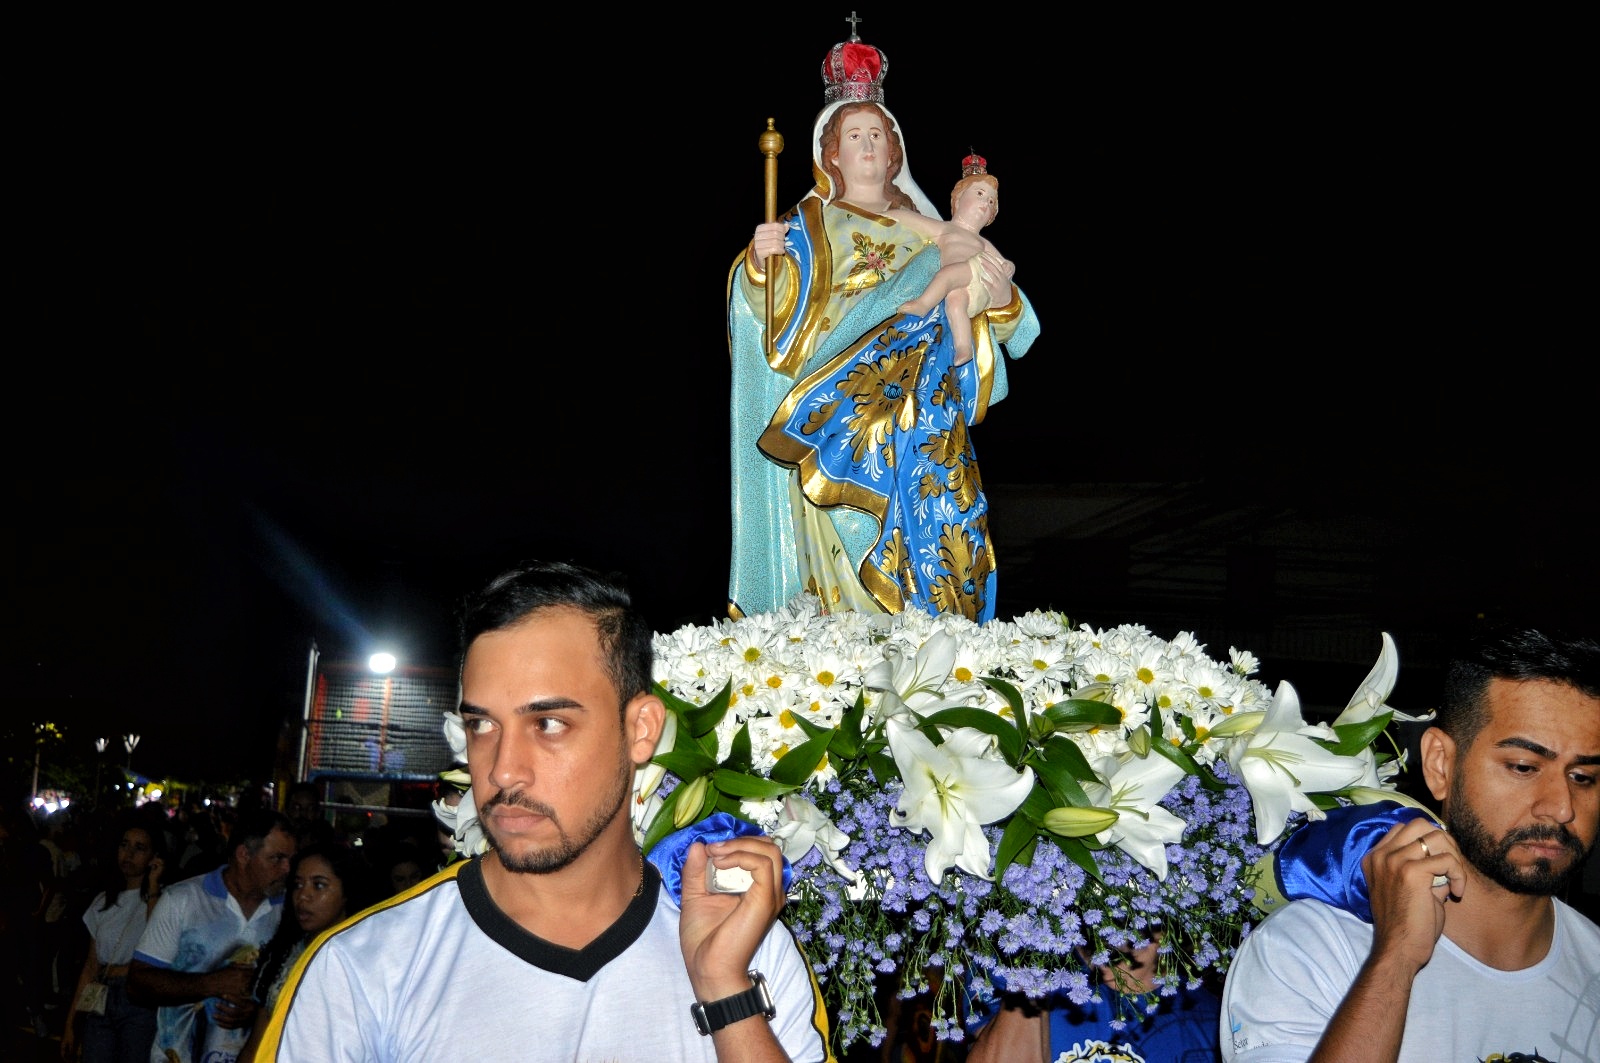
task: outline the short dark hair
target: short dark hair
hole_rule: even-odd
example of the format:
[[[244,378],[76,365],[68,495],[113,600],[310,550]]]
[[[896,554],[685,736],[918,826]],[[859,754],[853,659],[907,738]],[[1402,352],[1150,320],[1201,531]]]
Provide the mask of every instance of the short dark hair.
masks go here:
[[[377,902],[383,893],[377,881],[370,861],[362,850],[338,843],[319,842],[309,844],[298,849],[290,865],[290,885],[306,858],[320,856],[326,859],[344,890],[348,914],[353,914]]]
[[[291,820],[284,813],[268,808],[257,808],[240,812],[234,822],[229,835],[228,851],[230,864],[238,847],[243,846],[252,855],[261,848],[269,834],[275,829],[295,838],[295,829]]]
[[[564,606],[578,609],[594,621],[607,670],[622,706],[651,689],[653,674],[653,630],[635,608],[624,577],[616,573],[605,574],[570,562],[526,562],[498,575],[483,588],[464,597],[458,615],[459,649],[458,676],[472,642],[485,633],[509,629],[540,610]]]
[[[1463,750],[1469,746],[1488,721],[1487,689],[1494,678],[1518,681],[1543,680],[1572,687],[1589,696],[1600,697],[1600,645],[1594,638],[1526,627],[1501,627],[1486,630],[1469,638],[1447,661],[1438,724]]]

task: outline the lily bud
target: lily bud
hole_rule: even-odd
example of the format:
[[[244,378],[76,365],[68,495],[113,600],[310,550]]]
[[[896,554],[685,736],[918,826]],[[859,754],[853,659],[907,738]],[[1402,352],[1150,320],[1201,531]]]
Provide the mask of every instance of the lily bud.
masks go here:
[[[1096,807],[1062,806],[1047,811],[1043,817],[1044,826],[1054,833],[1066,837],[1082,837],[1097,834],[1112,827],[1119,819],[1119,813],[1114,810]]]
[[[709,785],[709,776],[702,775],[686,784],[684,791],[674,807],[674,827],[680,829],[689,825],[697,820]]]
[[[1254,710],[1250,711],[1236,711],[1214,727],[1210,728],[1209,736],[1214,739],[1229,738],[1254,732],[1268,716],[1265,711]]]

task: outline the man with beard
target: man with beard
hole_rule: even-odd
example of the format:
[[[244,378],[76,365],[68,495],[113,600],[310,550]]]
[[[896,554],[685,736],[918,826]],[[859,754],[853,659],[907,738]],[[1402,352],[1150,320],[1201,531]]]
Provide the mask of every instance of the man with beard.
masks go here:
[[[509,571],[466,599],[461,612],[460,719],[473,798],[488,851],[450,864],[404,897],[357,916],[314,945],[286,984],[256,1060],[310,1061],[546,1060],[817,1061],[827,1059],[825,1015],[805,958],[777,916],[785,901],[781,850],[758,835],[690,845],[682,865],[680,905],[635,840],[630,814],[633,773],[653,757],[668,711],[652,690],[652,633],[618,580],[566,563],[535,563]],[[706,876],[712,867],[747,872],[752,885],[743,893],[712,892]]]
[[[281,812],[263,809],[240,814],[231,832],[228,861],[206,874],[185,879],[163,889],[133,953],[127,980],[128,999],[134,1004],[158,1008],[156,1035],[150,1055],[154,1063],[232,1063],[248,1037],[257,1006],[251,997],[256,952],[278,928],[291,859],[297,849],[293,825]]]
[[[1340,906],[1302,897],[1277,910],[1246,938],[1225,982],[1221,1035],[1225,1061],[1416,1061],[1512,1059],[1574,1061],[1600,1059],[1600,928],[1561,900],[1595,842],[1600,813],[1600,645],[1589,637],[1572,638],[1521,628],[1484,633],[1448,662],[1437,722],[1420,737],[1420,768],[1445,825],[1426,816],[1410,818],[1385,831],[1359,863],[1370,902],[1370,922]]]

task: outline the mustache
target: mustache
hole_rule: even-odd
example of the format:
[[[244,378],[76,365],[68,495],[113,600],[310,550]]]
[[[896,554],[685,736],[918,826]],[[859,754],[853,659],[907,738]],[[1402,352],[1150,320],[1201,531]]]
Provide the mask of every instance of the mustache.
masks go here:
[[[538,814],[554,821],[558,818],[552,808],[527,796],[521,792],[508,792],[502,789],[480,807],[480,814],[487,814],[499,807],[513,807]]]
[[[1563,826],[1558,824],[1547,826],[1533,826],[1509,832],[1503,841],[1503,845],[1508,846],[1519,843],[1534,842],[1554,842],[1582,856],[1585,851],[1580,841]]]

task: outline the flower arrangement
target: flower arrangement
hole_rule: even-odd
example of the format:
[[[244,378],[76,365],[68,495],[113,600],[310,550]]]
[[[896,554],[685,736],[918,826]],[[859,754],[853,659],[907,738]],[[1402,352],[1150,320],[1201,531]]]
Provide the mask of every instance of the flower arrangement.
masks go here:
[[[995,981],[1037,1000],[1062,992],[1081,1002],[1095,992],[1082,956],[1098,963],[1161,932],[1157,993],[1224,971],[1253,917],[1262,862],[1297,824],[1340,803],[1393,799],[1404,753],[1377,748],[1391,719],[1419,720],[1386,706],[1399,664],[1386,632],[1378,662],[1333,724],[1307,724],[1290,683],[1271,691],[1253,677],[1260,664],[1251,653],[1230,648],[1226,665],[1211,659],[1189,632],[1164,641],[1137,624],[1096,631],[1049,610],[978,624],[955,615],[823,613],[818,598],[801,595],[784,609],[655,635],[655,679],[669,716],[654,760],[635,775],[634,827],[646,852],[663,837],[720,811],[748,820],[779,842],[794,874],[784,918],[806,950],[829,1007],[838,1048],[885,1038],[880,988],[904,999],[930,993],[935,1036],[960,1041],[971,1001]],[[456,835],[462,852],[482,851],[468,797]]]

